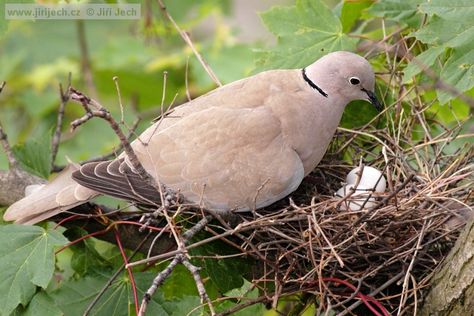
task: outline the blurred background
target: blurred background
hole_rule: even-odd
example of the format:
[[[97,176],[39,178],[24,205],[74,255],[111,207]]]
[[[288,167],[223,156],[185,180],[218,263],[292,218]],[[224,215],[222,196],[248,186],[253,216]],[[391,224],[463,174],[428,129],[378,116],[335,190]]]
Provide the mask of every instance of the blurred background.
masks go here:
[[[163,94],[163,79],[165,70],[167,74],[165,97],[165,105],[186,102],[186,66],[188,62],[188,88],[191,96],[195,97],[215,87],[188,47],[163,15],[155,1],[140,1],[144,20],[82,20],[12,20],[0,26],[0,80],[8,82],[0,98],[0,118],[12,144],[28,141],[46,142],[54,128],[59,104],[59,84],[67,85],[69,72],[72,76],[72,85],[90,96],[95,97],[112,112],[118,114],[119,107],[116,87],[112,78],[117,75],[124,105],[126,121],[130,125],[139,114],[143,119],[137,131],[143,130],[151,119],[158,115]],[[274,37],[263,26],[258,13],[278,4],[287,4],[293,2],[288,0],[265,0],[261,1],[243,0],[233,1],[202,0],[196,1],[175,0],[165,1],[168,11],[180,26],[189,33],[196,47],[202,54],[224,84],[249,75],[255,67],[256,51],[275,42]],[[68,124],[83,113],[79,105],[70,103],[66,108],[63,140],[58,157],[58,164],[65,164],[66,155],[74,161],[82,160],[108,152],[117,144],[116,138],[104,122],[92,119],[87,128],[80,128],[74,133],[69,132]],[[5,155],[0,151],[0,168],[6,168]],[[54,1],[38,1],[42,3],[54,3]]]

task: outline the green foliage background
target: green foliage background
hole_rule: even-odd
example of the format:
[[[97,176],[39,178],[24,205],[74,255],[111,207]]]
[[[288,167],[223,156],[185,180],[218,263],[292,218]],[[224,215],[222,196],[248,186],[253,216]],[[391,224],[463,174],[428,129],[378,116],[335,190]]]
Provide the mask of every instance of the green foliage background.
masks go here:
[[[232,1],[204,0],[194,1],[175,0],[166,2],[168,10],[182,28],[191,32],[196,46],[223,82],[227,83],[266,69],[303,67],[332,50],[360,50],[364,41],[376,46],[388,34],[395,32],[409,38],[414,59],[403,60],[395,71],[404,71],[403,84],[409,87],[416,85],[425,87],[424,103],[429,105],[434,118],[449,127],[471,119],[464,129],[472,128],[471,109],[466,103],[443,90],[436,89],[432,78],[422,71],[423,67],[431,67],[441,80],[469,96],[474,97],[474,2],[470,0],[383,0],[335,1],[305,0],[288,1],[288,6],[276,6],[261,14],[262,21],[278,42],[274,45],[265,42],[245,43],[237,41],[238,28],[230,27],[226,20],[232,13]],[[26,170],[47,178],[50,173],[50,151],[49,142],[59,103],[58,83],[66,84],[68,73],[72,73],[73,85],[84,92],[85,88],[78,42],[78,21],[3,21],[4,9],[3,1],[0,5],[0,79],[8,82],[0,98],[0,118],[14,146],[15,154]],[[163,71],[168,73],[164,99],[166,104],[185,102],[185,80],[186,64],[189,57],[189,90],[194,97],[215,87],[177,33],[161,16],[155,2],[149,1],[152,7],[151,20],[129,21],[83,21],[94,79],[101,103],[118,116],[119,110],[116,90],[111,77],[118,76],[125,105],[125,118],[130,125],[138,111],[148,113],[138,129],[146,128],[148,120],[158,114],[163,92]],[[68,242],[62,233],[48,227],[0,226],[0,293],[9,293],[0,297],[0,314],[37,315],[80,315],[122,261],[118,250],[109,244],[91,238],[54,256],[54,249]],[[259,294],[244,277],[251,263],[241,260],[209,260],[197,262],[208,279],[207,289],[213,299],[224,296],[254,298]],[[77,161],[107,153],[117,144],[116,138],[105,123],[99,120],[93,120],[72,135],[65,126],[57,164],[66,164],[66,156]],[[184,269],[178,268],[154,297],[149,308],[151,314],[170,315],[184,315],[194,309],[193,315],[207,312],[199,307],[199,301],[192,277]],[[92,311],[94,315],[131,315],[135,314],[128,275],[124,273],[118,278]],[[362,126],[376,114],[369,105],[358,102],[350,105],[345,113],[342,124],[347,127]],[[160,266],[147,272],[134,271],[140,295],[147,289]],[[396,99],[386,81],[378,80],[377,92],[389,106]],[[370,60],[379,74],[394,71],[388,68],[383,50]],[[66,122],[81,116],[81,108],[69,103],[66,109]],[[259,315],[265,313],[264,306],[256,305],[245,309],[237,315]],[[214,245],[197,249],[195,255],[222,253],[222,247]],[[219,311],[232,307],[238,300],[226,300],[215,305]],[[212,19],[214,26],[212,31],[202,31],[202,23]],[[69,231],[64,233],[71,241],[85,232]],[[0,152],[0,169],[7,169],[6,158]],[[133,99],[138,99],[136,111],[130,107]]]

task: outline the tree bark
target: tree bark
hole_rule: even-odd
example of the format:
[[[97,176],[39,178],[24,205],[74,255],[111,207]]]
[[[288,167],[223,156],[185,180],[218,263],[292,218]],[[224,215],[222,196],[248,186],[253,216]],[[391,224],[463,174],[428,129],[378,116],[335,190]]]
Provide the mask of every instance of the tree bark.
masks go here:
[[[0,170],[0,206],[6,206],[10,205],[24,197],[25,192],[25,188],[29,185],[36,184],[43,184],[47,182],[45,180],[31,174],[20,169],[16,168],[9,171]]]
[[[474,315],[474,221],[470,221],[466,226],[457,241],[454,247],[434,276],[431,282],[431,287],[422,307],[420,315],[425,316],[445,316]]]

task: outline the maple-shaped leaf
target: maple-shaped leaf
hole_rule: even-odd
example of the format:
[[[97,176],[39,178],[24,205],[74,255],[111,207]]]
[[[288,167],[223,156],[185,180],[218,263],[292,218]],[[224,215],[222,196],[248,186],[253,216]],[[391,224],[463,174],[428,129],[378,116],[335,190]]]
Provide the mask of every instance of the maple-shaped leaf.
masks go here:
[[[264,23],[270,31],[277,36],[278,42],[276,46],[273,50],[263,53],[261,59],[256,63],[259,65],[258,70],[277,68],[296,68],[306,66],[310,64],[324,55],[333,51],[346,50],[351,51],[355,49],[356,39],[350,37],[343,32],[343,27],[338,17],[320,0],[297,0],[295,6],[277,6],[261,14]]]
[[[37,286],[44,288],[47,287],[53,275],[55,264],[54,247],[66,244],[68,240],[58,232],[53,230],[49,231],[37,226],[12,225],[0,226],[0,294],[0,313],[7,315],[11,313],[19,304],[26,305],[35,294]]]

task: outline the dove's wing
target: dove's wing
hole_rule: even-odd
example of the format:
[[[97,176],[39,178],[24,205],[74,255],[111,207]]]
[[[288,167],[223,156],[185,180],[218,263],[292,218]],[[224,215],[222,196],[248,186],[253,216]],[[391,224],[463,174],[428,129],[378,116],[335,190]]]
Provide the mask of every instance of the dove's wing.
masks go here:
[[[285,141],[280,120],[274,116],[270,108],[261,106],[254,108],[209,108],[186,116],[171,126],[154,134],[147,145],[134,144],[134,149],[145,168],[159,181],[173,190],[181,193],[186,200],[195,203],[202,203],[204,207],[217,210],[231,209],[246,210],[265,206],[287,195],[296,189],[304,177],[303,165],[298,155]],[[80,172],[74,173],[74,179],[82,185],[102,193],[147,204],[147,200],[159,203],[159,198],[147,184],[140,179],[122,159],[82,167]]]

